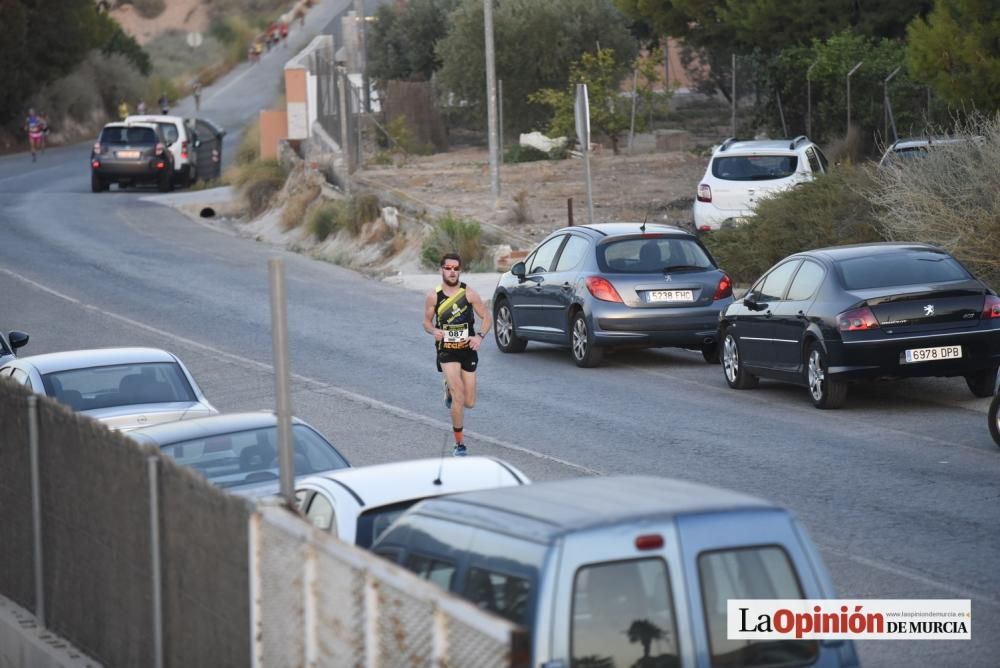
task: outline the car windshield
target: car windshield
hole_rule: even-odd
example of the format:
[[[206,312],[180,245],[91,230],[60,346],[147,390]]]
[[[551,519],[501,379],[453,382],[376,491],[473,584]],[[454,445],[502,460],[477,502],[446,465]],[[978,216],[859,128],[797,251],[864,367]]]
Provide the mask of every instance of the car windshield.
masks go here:
[[[969,274],[958,262],[948,255],[931,251],[910,251],[895,253],[882,253],[841,260],[838,264],[846,289],[851,290],[934,283],[964,280],[971,278]]]
[[[120,126],[116,127],[106,127],[102,131],[99,143],[110,145],[126,145],[157,144],[157,139],[156,133],[152,128],[144,127],[131,127]]]
[[[208,436],[162,445],[161,451],[181,464],[194,468],[216,485],[227,488],[278,480],[279,474],[277,426]],[[348,463],[332,445],[316,432],[303,424],[293,425],[294,466],[296,476],[349,467]]]
[[[715,265],[701,246],[694,239],[682,237],[656,236],[615,239],[598,245],[597,256],[599,266],[604,273],[648,273],[668,271],[696,271],[714,269]]]
[[[160,131],[163,136],[166,143],[174,143],[179,137],[177,127],[172,123],[162,122],[158,123]]]
[[[752,155],[748,156],[719,156],[714,158],[712,162],[712,173],[714,177],[725,180],[744,181],[770,180],[784,178],[792,175],[797,169],[798,157],[794,155]]]
[[[174,362],[151,362],[72,369],[44,374],[42,378],[46,394],[78,410],[87,410],[111,407],[155,403],[182,402],[193,402],[197,399],[180,366]]]
[[[413,499],[391,505],[372,508],[362,513],[357,519],[356,546],[368,548],[410,507],[422,499]]]

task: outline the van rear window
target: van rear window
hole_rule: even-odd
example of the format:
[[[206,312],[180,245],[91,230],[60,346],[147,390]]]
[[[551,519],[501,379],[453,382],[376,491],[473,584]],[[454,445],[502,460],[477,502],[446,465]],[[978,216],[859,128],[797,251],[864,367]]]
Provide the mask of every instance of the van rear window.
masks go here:
[[[582,567],[577,571],[574,581],[571,638],[571,666],[680,666],[674,610],[666,563],[660,557],[629,561],[600,563]]]

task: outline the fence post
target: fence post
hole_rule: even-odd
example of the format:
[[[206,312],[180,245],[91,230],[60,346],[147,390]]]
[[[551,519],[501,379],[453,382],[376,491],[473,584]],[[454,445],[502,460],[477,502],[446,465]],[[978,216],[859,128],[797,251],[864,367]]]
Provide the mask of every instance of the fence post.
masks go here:
[[[567,202],[568,226],[570,227],[574,226],[573,197],[568,197]]]
[[[366,668],[379,668],[381,660],[378,634],[379,598],[379,582],[371,572],[366,572],[364,576],[364,614],[365,636],[365,660],[364,664]]]
[[[348,129],[347,108],[347,78],[342,68],[338,68],[337,74],[339,99],[340,121],[342,144],[341,149],[346,160],[348,173],[353,173],[354,169],[353,164],[353,155],[350,148],[352,140]],[[349,185],[344,189],[349,191]]]
[[[154,653],[153,662],[154,668],[163,668],[164,662],[162,604],[162,583],[160,549],[159,510],[158,483],[158,467],[159,461],[157,456],[149,456],[147,460],[148,470],[149,498],[150,515],[149,520],[151,559],[153,639],[153,649]]]
[[[859,61],[847,74],[846,99],[847,107],[846,105],[847,114],[846,118],[847,124],[845,131],[845,138],[848,136],[850,128],[851,112],[851,78],[856,71],[862,66],[863,61]]]
[[[807,70],[806,79],[807,77],[807,104],[806,127],[806,135],[812,139],[811,122],[811,75],[812,71],[818,63],[818,59],[811,64]]]
[[[35,615],[38,621],[43,627],[47,626],[44,596],[42,524],[39,455],[38,397],[32,393],[27,399],[28,426],[30,467],[32,499],[35,603]]]
[[[891,127],[893,135],[893,142],[899,139],[896,133],[895,123],[888,92],[888,86],[890,82],[900,70],[902,66],[897,66],[884,80],[883,86],[885,115],[885,137],[884,141],[888,143],[889,132]]]

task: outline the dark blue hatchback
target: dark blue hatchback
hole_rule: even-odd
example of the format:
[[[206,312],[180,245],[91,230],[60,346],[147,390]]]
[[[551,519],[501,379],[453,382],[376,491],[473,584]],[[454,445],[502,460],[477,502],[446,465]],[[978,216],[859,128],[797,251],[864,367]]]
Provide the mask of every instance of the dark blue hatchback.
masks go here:
[[[529,340],[568,346],[578,367],[592,367],[599,363],[604,348],[618,346],[695,348],[701,350],[707,362],[718,363],[717,323],[720,312],[733,301],[731,282],[696,236],[673,226],[635,223],[607,223],[559,229],[540,243],[524,262],[519,262],[501,276],[493,298],[496,343],[502,352],[523,352]]]

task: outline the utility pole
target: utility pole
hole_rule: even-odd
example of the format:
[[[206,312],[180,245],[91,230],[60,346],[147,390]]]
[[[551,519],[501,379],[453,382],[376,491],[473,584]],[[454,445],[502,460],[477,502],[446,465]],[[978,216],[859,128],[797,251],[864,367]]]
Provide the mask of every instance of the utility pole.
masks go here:
[[[845,138],[848,134],[850,129],[851,113],[851,78],[856,71],[862,66],[863,61],[860,61],[848,72],[847,77],[846,98],[847,108],[846,112],[847,116],[847,126],[845,130]]]
[[[361,103],[363,110],[367,113],[371,113],[370,96],[370,84],[367,71],[366,15],[365,15],[364,0],[355,0],[355,12],[357,23],[357,35],[358,65],[362,81],[362,88]]]
[[[811,111],[812,107],[811,100],[811,75],[812,71],[820,61],[818,59],[811,64],[807,70],[807,104],[806,127],[806,135],[811,138],[812,137],[811,124]]]
[[[731,131],[730,136],[736,137],[736,80],[737,76],[736,69],[736,55],[734,51],[732,55],[732,63],[731,68],[732,72],[731,91]]]
[[[496,104],[497,100],[494,39],[493,13],[492,0],[484,0],[484,22],[485,42],[487,105],[489,144],[489,160],[491,183],[491,189],[494,200],[494,207],[498,204],[500,193],[499,160],[498,156],[499,150],[497,112]]]

